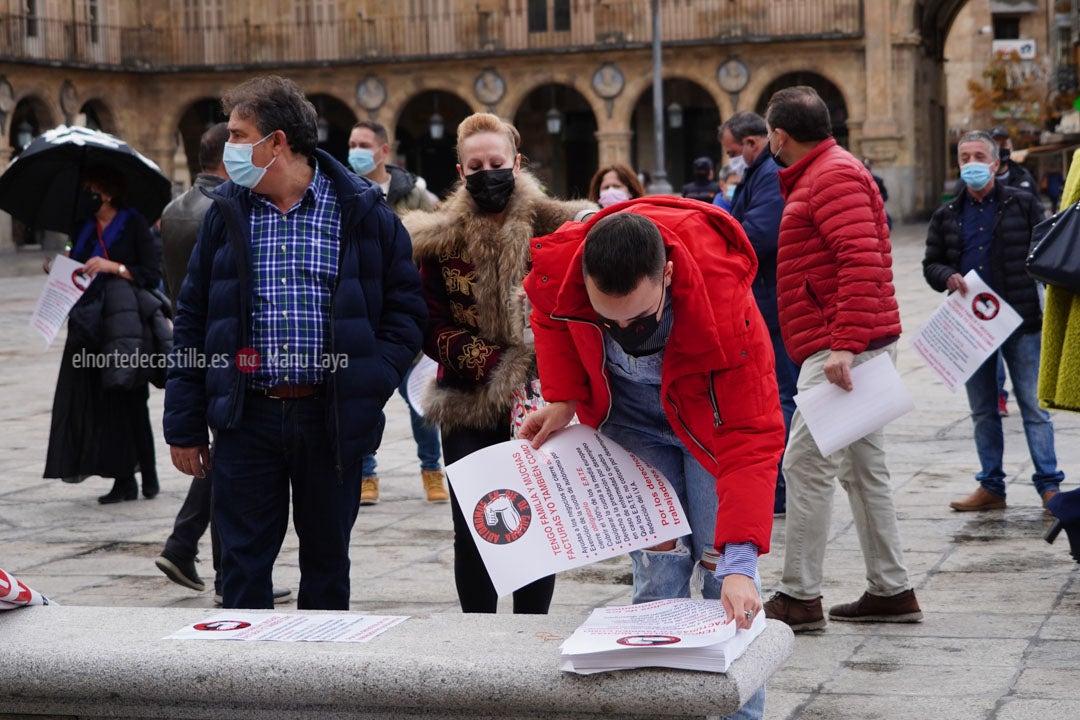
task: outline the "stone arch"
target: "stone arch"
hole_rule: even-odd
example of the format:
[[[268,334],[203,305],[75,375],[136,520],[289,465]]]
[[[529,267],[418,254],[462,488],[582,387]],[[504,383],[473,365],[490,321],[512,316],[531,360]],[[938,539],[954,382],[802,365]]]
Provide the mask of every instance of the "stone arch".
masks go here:
[[[598,165],[596,134],[598,126],[595,110],[589,98],[572,85],[556,82],[534,85],[530,92],[521,97],[513,117],[513,123],[521,135],[521,146],[523,153],[529,160],[529,168],[554,196],[566,198],[587,196],[589,183]]]
[[[344,163],[347,157],[349,132],[358,119],[355,112],[344,102],[331,93],[320,92],[306,93],[309,101],[315,106],[318,115],[319,133],[321,138],[325,132],[325,140],[319,141],[319,148],[324,150],[335,158]]]
[[[461,121],[478,110],[457,94],[448,90],[429,88],[417,92],[400,105],[391,128],[395,163],[424,178],[429,190],[442,198],[451,190],[458,179],[456,168],[456,130]],[[432,120],[435,115],[442,121],[442,133],[438,138],[433,135]]]
[[[174,127],[174,132],[179,135],[178,142],[182,149],[190,177],[194,178],[200,170],[198,157],[200,141],[203,134],[211,125],[228,120],[221,110],[220,99],[215,97],[201,97],[190,101],[184,106]]]
[[[717,136],[717,129],[721,120],[718,94],[710,87],[693,78],[665,75],[662,88],[665,111],[665,170],[674,190],[678,191],[691,177],[691,164],[696,157],[708,157],[718,166],[723,165],[723,152]],[[655,135],[653,117],[653,83],[639,82],[634,85],[637,93],[633,102],[628,108],[627,125],[632,133],[630,163],[635,169],[652,168],[655,164]],[[677,128],[673,122],[673,102],[681,108],[682,122]]]
[[[22,150],[17,143],[17,138],[24,125],[28,126],[34,137],[58,125],[57,119],[60,115],[57,108],[53,107],[50,103],[37,94],[29,94],[22,97],[15,105],[9,124],[8,145],[17,150]]]
[[[825,102],[831,116],[833,135],[838,144],[848,148],[850,143],[849,114],[847,99],[841,89],[822,74],[811,71],[796,71],[780,75],[770,82],[757,98],[756,113],[764,115],[770,98],[777,90],[798,85],[806,85],[815,89]]]
[[[117,134],[117,123],[112,109],[101,98],[91,98],[82,104],[78,114],[83,116],[87,127],[111,134]]]

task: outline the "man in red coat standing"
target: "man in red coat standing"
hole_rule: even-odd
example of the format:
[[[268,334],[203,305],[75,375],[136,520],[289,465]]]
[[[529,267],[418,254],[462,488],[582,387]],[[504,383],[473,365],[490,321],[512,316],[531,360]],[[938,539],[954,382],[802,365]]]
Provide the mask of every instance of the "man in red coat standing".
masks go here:
[[[894,359],[901,326],[892,278],[891,244],[883,202],[873,178],[860,161],[834,142],[827,106],[812,88],[801,86],[780,90],[772,97],[766,111],[769,148],[781,169],[778,175],[786,202],[779,231],[777,281],[780,324],[784,342],[793,361],[801,366],[797,386],[800,393],[826,381],[852,391],[851,368],[885,352]],[[822,456],[798,409],[793,417],[783,467],[788,486],[784,569],[778,592],[764,605],[767,617],[785,621],[797,632],[825,627],[820,588],[836,478],[847,493],[864,559],[869,588],[857,601],[829,608],[831,620],[866,622],[917,622],[923,618],[904,566],[889,473],[885,461],[883,430],[876,431],[827,457]]]

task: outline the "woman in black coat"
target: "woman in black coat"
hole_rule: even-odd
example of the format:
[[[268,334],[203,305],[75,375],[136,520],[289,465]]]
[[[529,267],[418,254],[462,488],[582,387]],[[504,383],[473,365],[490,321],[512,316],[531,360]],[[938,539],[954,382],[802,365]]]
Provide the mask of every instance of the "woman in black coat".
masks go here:
[[[102,505],[138,498],[135,472],[141,473],[143,495],[149,499],[159,492],[152,432],[147,404],[148,388],[145,374],[101,366],[111,350],[131,346],[108,341],[115,336],[139,337],[143,329],[132,286],[155,289],[161,281],[161,247],[152,235],[145,219],[136,211],[124,206],[124,176],[108,168],[97,167],[84,170],[80,212],[91,214],[76,234],[68,256],[84,263],[84,272],[94,280],[69,315],[68,332],[56,389],[44,477],[77,483],[92,475],[115,478],[111,491],[97,499]]]

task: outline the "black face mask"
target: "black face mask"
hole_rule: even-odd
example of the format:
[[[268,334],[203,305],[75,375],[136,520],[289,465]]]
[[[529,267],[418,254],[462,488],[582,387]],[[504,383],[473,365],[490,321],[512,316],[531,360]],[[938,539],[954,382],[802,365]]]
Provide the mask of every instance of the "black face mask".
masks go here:
[[[1011,154],[1011,150],[1007,148],[999,148],[999,157],[1002,168],[1007,164],[1010,158]]]
[[[79,192],[76,209],[77,216],[82,217],[87,217],[96,213],[101,207],[103,203],[101,195],[86,188],[82,188]]]
[[[504,210],[515,188],[515,179],[512,168],[496,169],[479,171],[465,177],[466,188],[482,212],[496,214]]]
[[[606,333],[628,354],[632,354],[654,335],[660,323],[658,314],[666,299],[666,285],[663,290],[659,306],[653,312],[648,315],[629,322],[626,327],[620,327],[616,322],[598,314],[599,323]]]

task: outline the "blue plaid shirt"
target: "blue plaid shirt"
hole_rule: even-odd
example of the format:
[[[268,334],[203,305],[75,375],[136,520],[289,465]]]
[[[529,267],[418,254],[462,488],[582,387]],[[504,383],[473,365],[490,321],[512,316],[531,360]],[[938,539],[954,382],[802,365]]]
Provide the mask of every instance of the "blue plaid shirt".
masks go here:
[[[332,296],[337,277],[341,220],[339,204],[332,183],[316,166],[312,181],[299,201],[284,214],[263,196],[251,192],[252,206],[250,217],[253,267],[253,295],[252,344],[260,359],[260,365],[252,374],[249,385],[260,391],[281,384],[319,384],[324,381]]]

